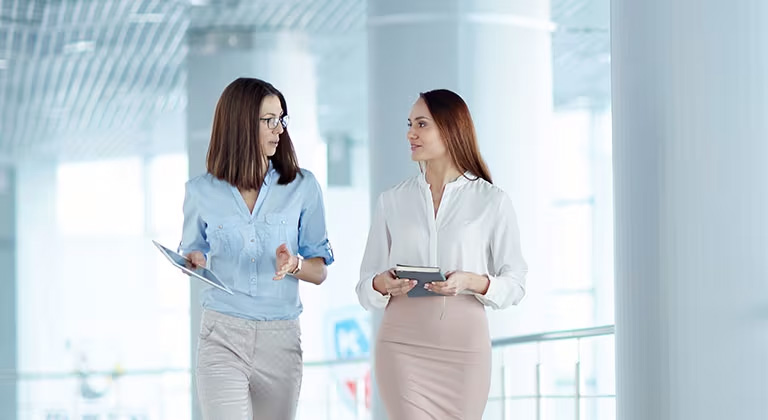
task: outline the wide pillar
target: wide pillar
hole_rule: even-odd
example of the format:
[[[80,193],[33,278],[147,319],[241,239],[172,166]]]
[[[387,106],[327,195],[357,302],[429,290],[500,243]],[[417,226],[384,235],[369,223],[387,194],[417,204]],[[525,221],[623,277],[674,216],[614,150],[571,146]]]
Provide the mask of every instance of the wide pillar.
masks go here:
[[[505,189],[515,201],[526,247],[536,248],[536,208],[540,206],[533,180],[541,170],[536,164],[552,110],[552,89],[550,39],[553,26],[549,21],[549,2],[545,0],[527,0],[518,2],[446,0],[413,2],[406,0],[370,0],[368,4],[369,54],[369,119],[371,199],[372,207],[381,192],[409,176],[418,173],[418,166],[410,160],[409,144],[406,138],[408,113],[420,92],[441,88],[450,89],[460,94],[468,103],[477,128],[481,150],[489,165],[496,184]],[[489,313],[493,335],[507,334],[515,328],[515,317],[509,312]],[[373,420],[386,419],[374,381]],[[372,337],[376,335],[381,316],[381,312],[373,314]],[[531,256],[542,253],[530,251]]]
[[[768,88],[768,3],[762,0],[731,2],[708,0],[616,0],[611,4],[615,223],[617,418],[624,420],[733,419],[768,419],[768,259],[765,254],[768,247]]]

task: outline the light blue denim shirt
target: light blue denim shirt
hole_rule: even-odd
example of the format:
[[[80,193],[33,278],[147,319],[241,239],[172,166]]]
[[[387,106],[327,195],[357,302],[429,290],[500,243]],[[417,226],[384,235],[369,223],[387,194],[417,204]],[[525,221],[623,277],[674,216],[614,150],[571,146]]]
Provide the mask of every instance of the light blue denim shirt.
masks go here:
[[[202,292],[201,303],[204,308],[237,317],[256,320],[275,320],[296,319],[302,311],[297,279],[289,275],[278,281],[273,280],[276,269],[276,248],[285,242],[293,255],[299,254],[305,258],[323,257],[327,266],[334,261],[333,252],[326,233],[325,213],[320,186],[313,174],[304,169],[289,185],[278,185],[279,175],[271,163],[252,213],[248,209],[240,193],[236,187],[209,174],[198,176],[186,182],[182,239],[179,250],[184,255],[192,251],[199,251],[206,255],[207,265],[235,294],[231,295],[211,286]]]

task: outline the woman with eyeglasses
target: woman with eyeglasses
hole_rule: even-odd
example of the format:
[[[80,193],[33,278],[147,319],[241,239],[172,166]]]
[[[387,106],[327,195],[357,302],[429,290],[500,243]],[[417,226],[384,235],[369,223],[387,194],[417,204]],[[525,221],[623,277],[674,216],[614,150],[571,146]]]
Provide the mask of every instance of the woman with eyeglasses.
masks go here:
[[[203,311],[199,340],[196,374],[197,389],[204,419],[252,419],[277,420],[294,419],[301,385],[303,362],[298,318],[303,309],[299,296],[299,280],[320,285],[326,278],[326,267],[335,260],[326,233],[324,207],[320,185],[311,172],[300,168],[288,131],[288,110],[284,96],[268,82],[250,78],[238,78],[222,92],[215,111],[211,139],[207,155],[207,173],[193,178],[186,183],[183,230],[180,250],[192,266],[208,266],[234,292],[233,296],[216,288],[206,288],[201,297]]]
[[[480,420],[489,396],[491,370],[491,344],[485,306],[498,309],[517,304],[524,297],[527,266],[522,256],[518,227],[512,202],[505,192],[493,184],[489,171],[480,153],[469,109],[459,95],[447,90],[435,90],[421,94],[410,112],[407,135],[413,160],[419,162],[422,174],[406,180],[381,194],[375,208],[356,290],[361,304],[368,310],[385,309],[375,345],[375,374],[381,397],[390,418],[411,420],[446,419]],[[447,279],[420,285],[428,296],[414,297],[408,295],[418,284],[414,279],[396,278],[393,267],[400,265],[438,267]]]

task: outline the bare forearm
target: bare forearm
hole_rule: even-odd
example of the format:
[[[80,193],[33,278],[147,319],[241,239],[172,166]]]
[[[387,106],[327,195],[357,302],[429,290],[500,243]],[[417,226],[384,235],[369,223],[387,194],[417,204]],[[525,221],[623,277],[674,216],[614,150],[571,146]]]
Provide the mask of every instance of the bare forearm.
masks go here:
[[[301,270],[293,276],[300,280],[319,285],[327,278],[327,268],[324,259],[321,257],[306,259],[302,262]]]
[[[467,290],[477,294],[483,295],[487,292],[490,282],[489,278],[485,275],[481,275],[473,273],[469,273],[469,277],[468,281]]]
[[[385,295],[387,294],[386,289],[386,285],[384,277],[381,274],[377,274],[373,279],[372,281],[372,285],[373,289],[380,293],[380,294]]]

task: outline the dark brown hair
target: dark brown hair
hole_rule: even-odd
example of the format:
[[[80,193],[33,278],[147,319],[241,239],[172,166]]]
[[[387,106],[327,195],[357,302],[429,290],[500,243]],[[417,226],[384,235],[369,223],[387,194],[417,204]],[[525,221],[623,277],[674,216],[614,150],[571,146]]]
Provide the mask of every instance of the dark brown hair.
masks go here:
[[[420,94],[430,112],[444,142],[453,163],[460,172],[469,172],[478,177],[492,183],[491,175],[480,153],[473,121],[467,105],[459,95],[449,90],[440,89],[421,93]]]
[[[284,114],[288,115],[287,105],[283,94],[269,83],[255,78],[237,78],[224,90],[216,106],[210,142],[206,159],[207,171],[217,178],[224,180],[240,189],[261,189],[265,172],[262,149],[259,137],[261,103],[265,97],[273,95],[279,98]],[[278,184],[287,184],[293,181],[300,172],[296,155],[287,128],[279,135],[279,142],[274,156],[270,157],[273,166],[280,175]]]

